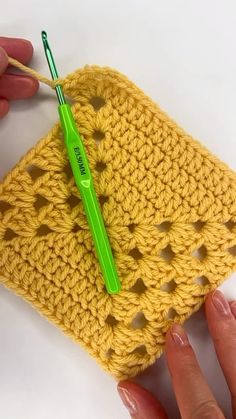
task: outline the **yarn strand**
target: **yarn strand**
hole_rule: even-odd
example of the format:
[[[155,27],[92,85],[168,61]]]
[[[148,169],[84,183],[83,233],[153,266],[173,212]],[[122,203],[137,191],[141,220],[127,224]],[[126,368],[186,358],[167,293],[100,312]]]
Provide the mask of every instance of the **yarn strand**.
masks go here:
[[[17,60],[11,57],[8,57],[8,60],[9,64],[28,74],[34,78],[47,85],[53,89],[55,89],[55,86],[62,83],[62,79],[59,79],[55,81],[51,80],[44,76],[39,73],[31,68],[21,63]]]

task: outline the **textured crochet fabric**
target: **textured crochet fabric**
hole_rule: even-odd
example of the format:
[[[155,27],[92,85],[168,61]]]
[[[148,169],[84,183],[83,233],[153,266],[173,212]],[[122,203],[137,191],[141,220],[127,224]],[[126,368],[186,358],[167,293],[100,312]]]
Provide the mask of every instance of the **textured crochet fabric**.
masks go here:
[[[75,100],[73,112],[86,148],[105,222],[122,284],[122,291],[117,295],[109,295],[105,289],[81,201],[70,171],[59,124],[37,144],[6,177],[0,187],[0,281],[22,296],[54,323],[89,351],[106,370],[118,379],[135,375],[152,363],[162,352],[166,330],[173,321],[181,323],[200,307],[206,294],[222,282],[236,267],[236,175],[181,129],[132,83],[119,73],[107,68],[87,67],[72,74],[63,80],[64,92]]]

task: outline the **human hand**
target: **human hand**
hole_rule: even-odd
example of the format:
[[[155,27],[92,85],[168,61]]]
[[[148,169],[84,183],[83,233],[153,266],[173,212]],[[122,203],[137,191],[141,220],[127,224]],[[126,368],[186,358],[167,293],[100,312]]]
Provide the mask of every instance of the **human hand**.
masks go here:
[[[206,382],[184,329],[178,325],[173,325],[167,333],[166,338],[165,352],[175,394],[182,419],[224,419],[224,416]],[[222,293],[218,290],[213,293],[209,294],[206,300],[205,306],[206,314],[209,330],[213,339],[217,355],[231,394],[232,402],[233,418],[236,418],[236,302],[228,303]],[[118,391],[124,403],[128,409],[133,419],[168,419],[164,409],[159,402],[151,393],[134,382],[129,380],[118,383]]]
[[[30,60],[33,54],[33,49],[32,44],[28,41],[23,39],[0,37],[0,118],[4,117],[9,112],[9,101],[19,99],[24,99],[32,96],[38,91],[38,81],[29,76],[16,74],[11,74],[8,68],[8,55],[16,59],[25,65]]]

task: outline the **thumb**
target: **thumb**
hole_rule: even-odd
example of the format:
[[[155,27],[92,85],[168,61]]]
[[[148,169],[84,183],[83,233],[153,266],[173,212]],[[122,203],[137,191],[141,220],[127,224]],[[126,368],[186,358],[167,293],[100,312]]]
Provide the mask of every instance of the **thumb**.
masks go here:
[[[0,75],[4,72],[8,65],[8,58],[7,54],[4,49],[0,47]]]
[[[134,382],[127,380],[118,383],[118,391],[121,398],[124,404],[128,410],[130,414],[132,419],[168,419],[166,414],[163,408],[158,400],[150,392]]]

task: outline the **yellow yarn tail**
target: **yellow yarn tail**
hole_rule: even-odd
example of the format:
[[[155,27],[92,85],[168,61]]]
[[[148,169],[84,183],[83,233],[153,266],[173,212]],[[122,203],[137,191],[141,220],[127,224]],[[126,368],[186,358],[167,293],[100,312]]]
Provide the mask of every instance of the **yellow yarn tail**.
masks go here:
[[[8,60],[9,64],[17,68],[35,78],[41,82],[51,87],[51,88],[55,88],[56,85],[62,83],[62,79],[58,79],[57,81],[53,81],[47,78],[36,71],[24,65],[15,59],[11,57],[8,57]]]

